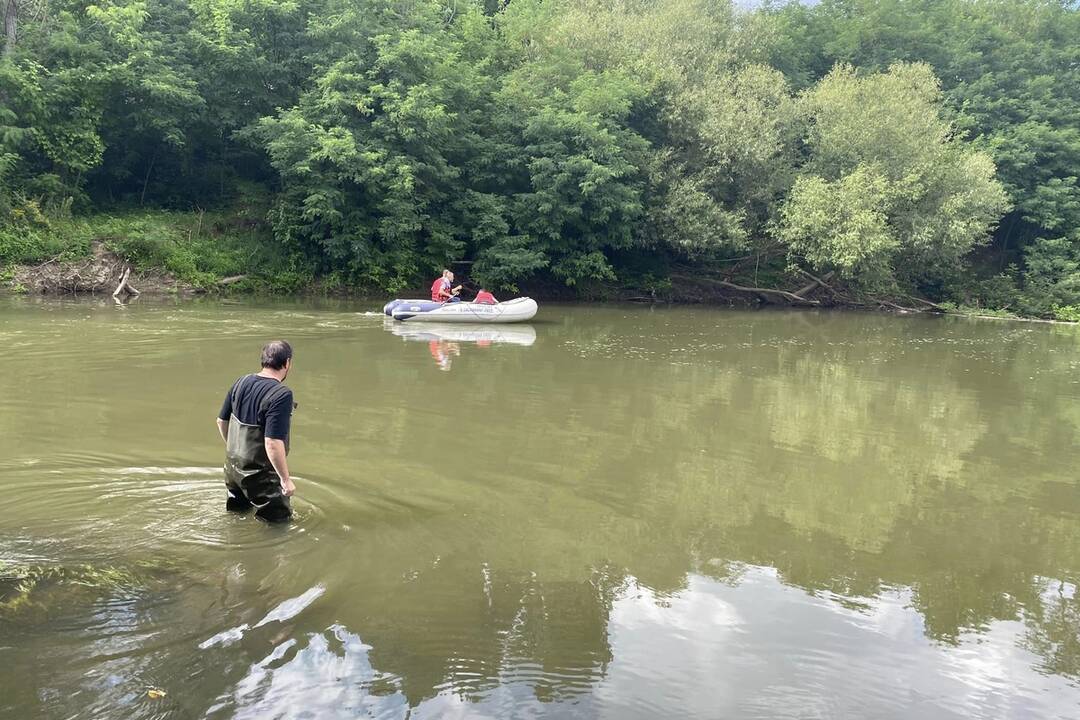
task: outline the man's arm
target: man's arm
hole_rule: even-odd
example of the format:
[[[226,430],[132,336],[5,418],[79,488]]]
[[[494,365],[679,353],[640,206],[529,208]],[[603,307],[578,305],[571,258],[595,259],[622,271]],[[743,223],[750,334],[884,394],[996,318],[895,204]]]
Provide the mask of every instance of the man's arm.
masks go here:
[[[286,392],[279,394],[267,410],[265,418],[264,445],[268,458],[279,477],[283,493],[287,497],[293,495],[295,488],[290,476],[286,456],[286,447],[285,440],[289,435],[293,405],[293,393],[286,388]]]
[[[230,389],[226,395],[221,409],[217,418],[217,427],[220,435],[224,443],[227,444],[227,437],[229,420],[232,413],[232,397],[233,391],[239,382],[239,379]]]
[[[289,474],[286,455],[285,444],[283,440],[268,437],[264,439],[264,446],[268,457],[274,469],[280,477],[283,494],[287,497],[292,496],[295,491],[295,486],[292,481]]]

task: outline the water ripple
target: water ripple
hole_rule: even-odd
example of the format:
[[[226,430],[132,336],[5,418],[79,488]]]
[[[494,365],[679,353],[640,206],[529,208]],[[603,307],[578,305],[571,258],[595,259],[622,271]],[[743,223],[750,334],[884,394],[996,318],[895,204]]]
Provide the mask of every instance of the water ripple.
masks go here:
[[[115,466],[108,457],[85,455],[57,456],[46,461],[36,458],[9,459],[1,469],[10,494],[9,505],[20,522],[14,536],[37,539],[38,546],[63,545],[91,550],[106,557],[120,544],[125,552],[137,550],[162,550],[170,546],[200,546],[207,549],[231,551],[279,546],[297,534],[317,534],[326,525],[323,503],[334,496],[315,480],[296,478],[304,494],[293,499],[294,522],[270,528],[250,514],[227,513],[224,508],[225,493],[221,467],[183,466]],[[50,475],[48,483],[41,483],[41,475]]]

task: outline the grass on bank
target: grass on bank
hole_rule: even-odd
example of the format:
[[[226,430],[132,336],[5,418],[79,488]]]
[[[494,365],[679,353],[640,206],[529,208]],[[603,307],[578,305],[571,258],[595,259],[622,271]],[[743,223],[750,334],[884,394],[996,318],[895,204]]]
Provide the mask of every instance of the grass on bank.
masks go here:
[[[263,212],[241,207],[222,211],[199,211],[135,210],[62,218],[48,218],[25,210],[19,222],[0,224],[0,279],[10,278],[16,265],[33,265],[53,260],[77,260],[91,256],[95,243],[101,243],[110,251],[130,262],[137,271],[169,273],[182,283],[198,289],[212,289],[224,278],[243,275],[248,276],[228,289],[238,291],[298,292],[311,285],[315,276],[285,254],[273,240]]]
[[[1080,322],[1080,305],[1063,305],[1055,304],[1051,305],[1048,312],[1026,314],[1009,309],[988,307],[958,303],[950,301],[943,301],[938,305],[947,312],[953,314],[975,317],[983,317],[1009,319],[1040,319],[1061,322],[1075,323]]]

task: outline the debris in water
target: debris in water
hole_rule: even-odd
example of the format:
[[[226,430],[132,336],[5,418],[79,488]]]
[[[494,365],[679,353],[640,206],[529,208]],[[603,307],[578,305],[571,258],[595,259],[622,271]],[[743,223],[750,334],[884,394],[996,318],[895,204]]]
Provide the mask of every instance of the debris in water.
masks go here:
[[[156,687],[152,687],[147,690],[147,696],[152,699],[159,699],[165,697],[168,693],[164,690]]]
[[[272,622],[279,622],[288,620],[296,616],[325,592],[325,587],[320,584],[313,587],[298,597],[284,601],[271,611],[253,627],[257,628]]]
[[[199,644],[199,649],[206,649],[215,645],[220,645],[225,646],[230,645],[242,639],[244,632],[249,629],[249,624],[243,624],[238,627],[229,629],[221,632],[206,640]]]

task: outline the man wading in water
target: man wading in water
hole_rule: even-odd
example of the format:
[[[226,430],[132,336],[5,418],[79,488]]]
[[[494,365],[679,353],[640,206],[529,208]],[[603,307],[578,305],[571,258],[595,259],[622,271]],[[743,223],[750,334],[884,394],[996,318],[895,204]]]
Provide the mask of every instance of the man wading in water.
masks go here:
[[[235,382],[226,397],[217,420],[218,430],[226,446],[225,478],[228,494],[226,508],[232,511],[244,511],[256,507],[256,516],[269,521],[288,520],[292,514],[289,498],[296,491],[287,467],[291,415],[295,406],[291,389],[283,384],[291,367],[292,348],[286,341],[277,340],[269,343],[262,349],[261,360],[262,369],[258,374],[246,375]]]

